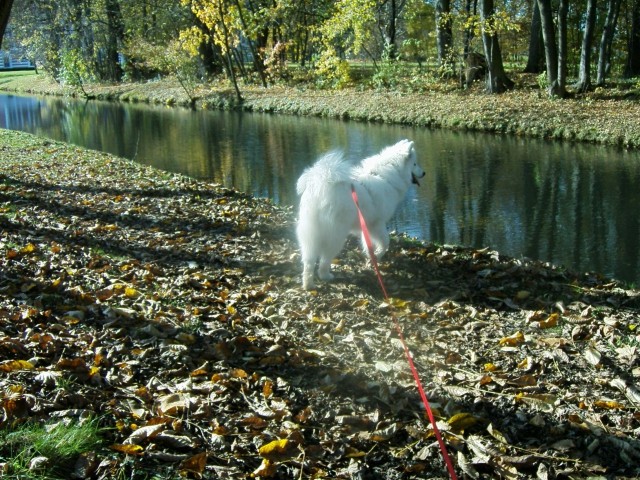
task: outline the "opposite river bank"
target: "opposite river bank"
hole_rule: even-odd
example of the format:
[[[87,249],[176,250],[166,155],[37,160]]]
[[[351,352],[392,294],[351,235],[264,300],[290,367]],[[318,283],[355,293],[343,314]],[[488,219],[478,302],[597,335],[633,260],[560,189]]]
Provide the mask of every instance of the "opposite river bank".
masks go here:
[[[340,90],[325,90],[277,86],[266,88],[243,86],[243,102],[238,102],[233,91],[226,84],[203,84],[196,88],[193,95],[195,108],[226,109],[314,116],[362,121],[393,123],[427,127],[477,131],[570,141],[577,141],[611,145],[627,148],[640,148],[640,103],[634,94],[617,89],[599,89],[589,94],[566,99],[550,99],[537,85],[533,76],[520,75],[517,89],[500,95],[483,94],[480,84],[469,90],[436,88],[419,93],[367,90],[352,88]],[[177,81],[168,79],[142,83],[124,83],[113,85],[88,85],[85,91],[95,98],[114,101],[139,102],[183,106],[191,106],[190,99]],[[46,75],[20,73],[0,75],[0,91],[21,93],[65,95],[71,92],[53,81]]]

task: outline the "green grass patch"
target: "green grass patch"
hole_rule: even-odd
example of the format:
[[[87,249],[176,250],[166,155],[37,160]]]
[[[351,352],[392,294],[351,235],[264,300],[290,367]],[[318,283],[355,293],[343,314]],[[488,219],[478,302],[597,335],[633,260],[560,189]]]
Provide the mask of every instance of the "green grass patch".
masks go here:
[[[81,454],[94,451],[103,445],[104,441],[96,419],[91,421],[66,423],[62,421],[43,424],[37,423],[27,423],[14,428],[0,430],[0,463],[5,464],[2,478],[27,479],[32,479],[36,480],[69,478],[69,473],[75,462]]]

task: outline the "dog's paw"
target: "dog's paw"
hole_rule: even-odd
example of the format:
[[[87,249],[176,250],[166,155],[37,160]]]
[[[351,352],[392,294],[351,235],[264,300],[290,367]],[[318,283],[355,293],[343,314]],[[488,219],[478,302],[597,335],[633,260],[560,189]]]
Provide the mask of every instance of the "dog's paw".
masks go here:
[[[321,280],[326,281],[330,281],[334,279],[335,277],[332,273],[328,272],[326,272],[320,273],[319,271],[318,275]]]

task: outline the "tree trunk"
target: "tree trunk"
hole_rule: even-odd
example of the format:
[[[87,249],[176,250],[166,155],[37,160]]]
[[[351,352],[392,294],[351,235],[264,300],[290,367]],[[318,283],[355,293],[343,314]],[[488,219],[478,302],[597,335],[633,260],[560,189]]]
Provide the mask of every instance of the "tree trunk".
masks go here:
[[[542,30],[545,52],[548,92],[550,96],[558,96],[559,92],[558,87],[558,57],[554,25],[551,7],[551,0],[537,0],[541,16]]]
[[[589,90],[591,86],[591,53],[593,42],[593,37],[596,19],[596,6],[597,0],[588,0],[586,16],[586,24],[582,41],[579,74],[579,78],[575,87],[577,91],[583,93]]]
[[[437,51],[439,67],[445,72],[452,69],[453,61],[451,53],[453,38],[452,28],[450,14],[450,0],[437,0],[435,9],[436,13],[436,35]]]
[[[2,42],[6,28],[10,15],[13,3],[13,0],[0,0],[0,49],[2,46]]]
[[[621,0],[609,0],[608,3],[607,14],[602,34],[600,45],[596,84],[599,86],[603,86],[605,82],[605,76],[610,72],[611,54],[611,49],[621,3]]]
[[[524,70],[524,73],[541,73],[543,64],[543,47],[542,30],[540,12],[538,5],[537,0],[533,0],[533,11],[530,34],[528,52],[528,59],[527,64]]]
[[[268,34],[269,29],[265,27],[257,34],[255,44],[250,38],[248,44],[253,56],[254,69],[255,69],[259,76],[263,87],[267,88],[267,80],[264,61],[263,52],[267,42]],[[248,25],[245,21],[243,11],[243,7],[239,0],[235,0],[235,4],[238,10],[240,21],[245,32],[249,31]],[[227,35],[225,24],[225,35]]]
[[[463,46],[463,59],[466,59],[471,52],[470,46],[471,42],[474,37],[474,32],[472,27],[468,27],[464,29]],[[477,0],[465,0],[465,14],[469,17],[476,15],[477,7]]]
[[[230,79],[233,85],[237,101],[241,104],[244,100],[238,85],[238,81],[234,70],[231,46],[229,40],[229,33],[225,22],[223,20],[222,24],[224,48],[224,53],[226,60],[225,65]],[[218,11],[220,18],[224,19],[225,16],[222,5],[222,1],[218,5]]]
[[[381,25],[382,34],[385,42],[385,51],[389,59],[396,59],[398,54],[397,49],[397,23],[399,11],[398,0],[389,0],[384,7],[386,7],[386,12],[381,12],[380,19],[384,25]],[[386,18],[386,21],[382,20]]]
[[[106,0],[105,7],[107,19],[108,37],[107,41],[106,78],[112,81],[120,81],[122,78],[122,68],[119,61],[118,52],[119,47],[124,43],[124,23],[120,7],[118,0]]]
[[[568,0],[560,0],[558,14],[558,96],[564,96],[566,92],[567,60],[567,24],[568,4]]]
[[[482,24],[482,30],[483,44],[485,55],[487,62],[487,91],[490,93],[501,93],[512,88],[515,84],[507,76],[504,68],[498,36],[492,17],[494,12],[494,5],[493,0],[481,0],[480,4],[480,8]]]
[[[640,2],[637,1],[633,3],[632,11],[631,30],[628,45],[628,52],[627,63],[625,69],[625,76],[628,77],[640,76]]]

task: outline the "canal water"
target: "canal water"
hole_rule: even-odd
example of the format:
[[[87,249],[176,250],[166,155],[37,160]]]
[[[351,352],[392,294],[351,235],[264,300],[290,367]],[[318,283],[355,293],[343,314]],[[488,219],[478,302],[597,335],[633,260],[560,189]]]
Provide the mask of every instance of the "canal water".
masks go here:
[[[392,221],[391,228],[430,242],[492,248],[505,254],[548,261],[577,271],[595,271],[640,285],[640,153],[608,147],[471,133],[265,114],[190,110],[135,104],[88,102],[61,98],[0,95],[0,128],[21,130],[98,150],[110,152],[158,168],[224,184],[283,205],[297,205],[295,183],[302,170],[327,150],[342,149],[348,158],[359,159],[403,138],[414,140],[420,162],[427,173],[419,188],[412,190]]]

